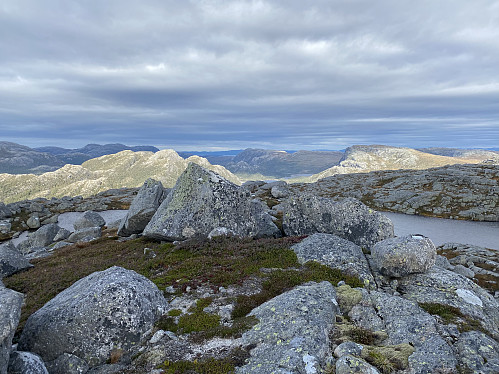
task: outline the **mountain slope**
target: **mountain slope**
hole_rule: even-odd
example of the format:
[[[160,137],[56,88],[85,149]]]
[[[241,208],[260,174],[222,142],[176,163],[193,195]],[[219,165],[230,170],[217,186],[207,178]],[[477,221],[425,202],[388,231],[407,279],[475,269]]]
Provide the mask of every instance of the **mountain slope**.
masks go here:
[[[7,173],[16,174],[25,172],[37,173],[51,171],[56,169],[64,165],[64,163],[56,157],[47,153],[40,152],[28,147],[15,143],[2,141],[0,144],[0,173]]]
[[[338,165],[311,176],[305,181],[310,182],[314,182],[320,179],[337,174],[341,174],[360,173],[381,170],[416,169],[416,170],[455,164],[477,163],[477,160],[454,157],[450,157],[435,155],[418,151],[410,148],[395,147],[380,145],[354,145],[346,150],[343,158]]]
[[[428,148],[421,148],[416,150],[435,155],[463,158],[469,159],[473,159],[481,161],[489,159],[494,159],[499,157],[499,152],[490,150],[482,149],[463,149],[455,148],[433,147]]]
[[[41,175],[25,174],[14,175],[10,174],[0,174],[0,201],[6,203],[39,197],[87,196],[113,188],[132,187],[138,187],[148,178],[153,178],[162,182],[165,187],[172,187],[179,176],[185,169],[190,161],[212,170],[235,183],[240,183],[239,179],[220,165],[211,165],[206,159],[196,156],[183,159],[174,150],[163,150],[155,153],[149,152],[135,152],[126,150],[112,155],[108,155],[86,161],[81,165],[66,165],[56,171],[45,173]]]

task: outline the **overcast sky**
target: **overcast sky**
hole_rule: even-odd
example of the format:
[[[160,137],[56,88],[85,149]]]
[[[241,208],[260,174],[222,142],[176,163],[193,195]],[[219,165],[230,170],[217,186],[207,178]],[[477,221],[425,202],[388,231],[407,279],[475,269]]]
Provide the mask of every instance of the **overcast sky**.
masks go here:
[[[281,149],[340,149],[353,144],[383,144],[399,146],[499,147],[499,1],[477,0],[343,0],[219,1],[39,0],[0,0],[0,140],[12,141],[31,146],[54,145],[73,148],[90,143],[144,144],[180,150],[239,149],[249,147]]]

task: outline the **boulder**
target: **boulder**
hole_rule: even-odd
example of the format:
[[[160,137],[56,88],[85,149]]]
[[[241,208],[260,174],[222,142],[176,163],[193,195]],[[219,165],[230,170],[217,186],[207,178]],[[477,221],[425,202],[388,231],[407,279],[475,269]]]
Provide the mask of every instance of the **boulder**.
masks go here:
[[[288,197],[290,195],[290,191],[288,186],[284,181],[284,184],[280,184],[274,185],[271,189],[271,195],[275,198],[279,199]]]
[[[370,271],[369,265],[360,247],[349,241],[332,234],[317,233],[310,236],[290,248],[296,253],[299,262],[304,263],[308,261],[316,261],[332,268],[338,269],[346,274],[360,278],[366,285],[374,285],[374,279]]]
[[[307,235],[318,233],[330,233],[350,241],[364,248],[368,248],[380,241],[394,236],[393,223],[385,216],[367,207],[356,199],[348,198],[338,202],[331,199],[310,195],[303,194],[298,196],[290,198],[284,205],[283,229],[286,235],[292,236]]]
[[[85,211],[83,215],[79,218],[73,224],[75,231],[79,231],[83,229],[89,228],[96,227],[102,228],[105,224],[105,220],[103,219],[101,215],[93,211],[89,210],[90,211]]]
[[[12,290],[5,288],[0,282],[0,374],[7,374],[7,371],[12,344],[12,340],[19,322],[23,300],[23,295]]]
[[[10,240],[9,242],[0,245],[0,279],[4,277],[9,276],[17,272],[28,268],[32,266],[26,258],[17,250]]]
[[[29,352],[15,351],[11,353],[8,368],[8,374],[49,374],[41,358],[38,356]]]
[[[114,266],[104,271],[96,272],[76,282],[70,287],[60,293],[28,318],[19,341],[18,349],[37,353],[49,366],[51,361],[64,359],[63,355],[68,352],[87,363],[90,367],[105,363],[114,349],[120,349],[127,352],[141,341],[143,334],[150,329],[167,308],[167,303],[162,294],[154,284],[146,278],[132,271]]]
[[[68,230],[64,228],[60,228],[60,229],[57,233],[53,239],[54,242],[58,242],[67,239],[71,234],[72,233]]]
[[[177,181],[175,186],[158,209],[144,230],[143,235],[152,238],[171,241],[182,240],[197,236],[206,237],[214,229],[218,227],[225,227],[241,237],[276,237],[281,235],[280,231],[272,221],[263,204],[257,200],[250,200],[248,191],[241,188],[213,172],[191,162],[187,168]]]
[[[149,222],[160,205],[164,196],[164,189],[162,183],[153,179],[147,179],[132,202],[127,214],[122,220],[118,230],[118,235],[123,236],[128,236],[141,233]]]
[[[379,271],[384,275],[392,277],[402,277],[414,273],[421,273],[425,272],[435,264],[436,256],[436,247],[430,239],[420,235],[408,235],[403,237],[389,238],[375,244],[371,251],[373,259]]]
[[[40,219],[38,216],[32,215],[34,216],[30,216],[26,222],[26,225],[31,229],[35,229],[40,228],[41,224]]]
[[[251,351],[245,365],[236,369],[236,373],[317,373],[322,371],[332,354],[328,334],[334,324],[335,318],[339,311],[335,298],[335,291],[333,286],[328,282],[315,283],[311,282],[297,287],[266,302],[253,310],[250,315],[255,316],[260,322],[250,330],[244,333],[242,337],[243,344],[256,346]]]
[[[27,239],[17,245],[17,247],[23,254],[31,252],[33,248],[38,248],[45,247],[53,243],[55,237],[61,228],[56,224],[49,224],[43,226],[33,233],[29,234]]]
[[[101,237],[102,235],[102,229],[99,227],[89,227],[87,228],[83,228],[79,230],[72,233],[67,239],[67,241],[72,243],[81,242],[87,242]]]
[[[10,218],[12,215],[12,213],[10,209],[2,202],[0,202],[0,219]]]
[[[343,355],[336,363],[336,369],[335,374],[353,374],[355,373],[360,374],[380,374],[380,372],[374,367],[361,358],[350,355]]]
[[[89,369],[89,366],[86,361],[74,355],[67,353],[63,353],[62,355],[58,356],[55,360],[51,361],[46,364],[47,369],[50,371],[50,374],[80,374],[87,373]]]
[[[347,341],[340,344],[335,348],[334,352],[334,356],[338,358],[339,358],[346,355],[350,355],[360,357],[363,349],[363,346],[354,342],[350,341]]]

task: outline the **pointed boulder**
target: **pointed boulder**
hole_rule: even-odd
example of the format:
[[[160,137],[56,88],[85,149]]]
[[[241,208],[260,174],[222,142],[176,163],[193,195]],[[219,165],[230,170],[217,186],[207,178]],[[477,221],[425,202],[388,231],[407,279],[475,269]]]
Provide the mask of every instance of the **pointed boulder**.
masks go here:
[[[162,240],[183,240],[193,237],[206,237],[214,228],[223,227],[240,237],[276,237],[281,236],[280,231],[274,223],[261,202],[257,200],[251,200],[248,192],[215,173],[191,162],[187,168],[177,181],[175,186],[160,206],[143,232],[144,236]]]

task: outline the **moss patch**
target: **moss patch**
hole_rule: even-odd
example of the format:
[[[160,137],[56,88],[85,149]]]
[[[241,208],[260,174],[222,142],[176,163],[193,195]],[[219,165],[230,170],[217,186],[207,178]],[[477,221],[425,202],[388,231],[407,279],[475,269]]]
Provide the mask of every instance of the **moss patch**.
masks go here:
[[[400,345],[384,346],[379,347],[371,346],[364,346],[361,356],[367,361],[379,369],[382,373],[387,374],[400,370],[403,370],[409,367],[408,358],[414,352],[414,348],[409,344],[398,344]]]
[[[359,303],[362,299],[362,292],[359,290],[351,287],[346,284],[336,288],[337,294],[337,300],[343,312],[349,312],[353,306]]]
[[[468,316],[462,313],[458,308],[451,306],[443,304],[435,303],[419,303],[419,306],[427,312],[433,315],[437,315],[442,318],[443,322],[447,324],[452,323],[457,325],[458,329],[461,333],[468,331],[481,331],[488,335],[488,332],[484,329],[479,321],[475,320]]]

